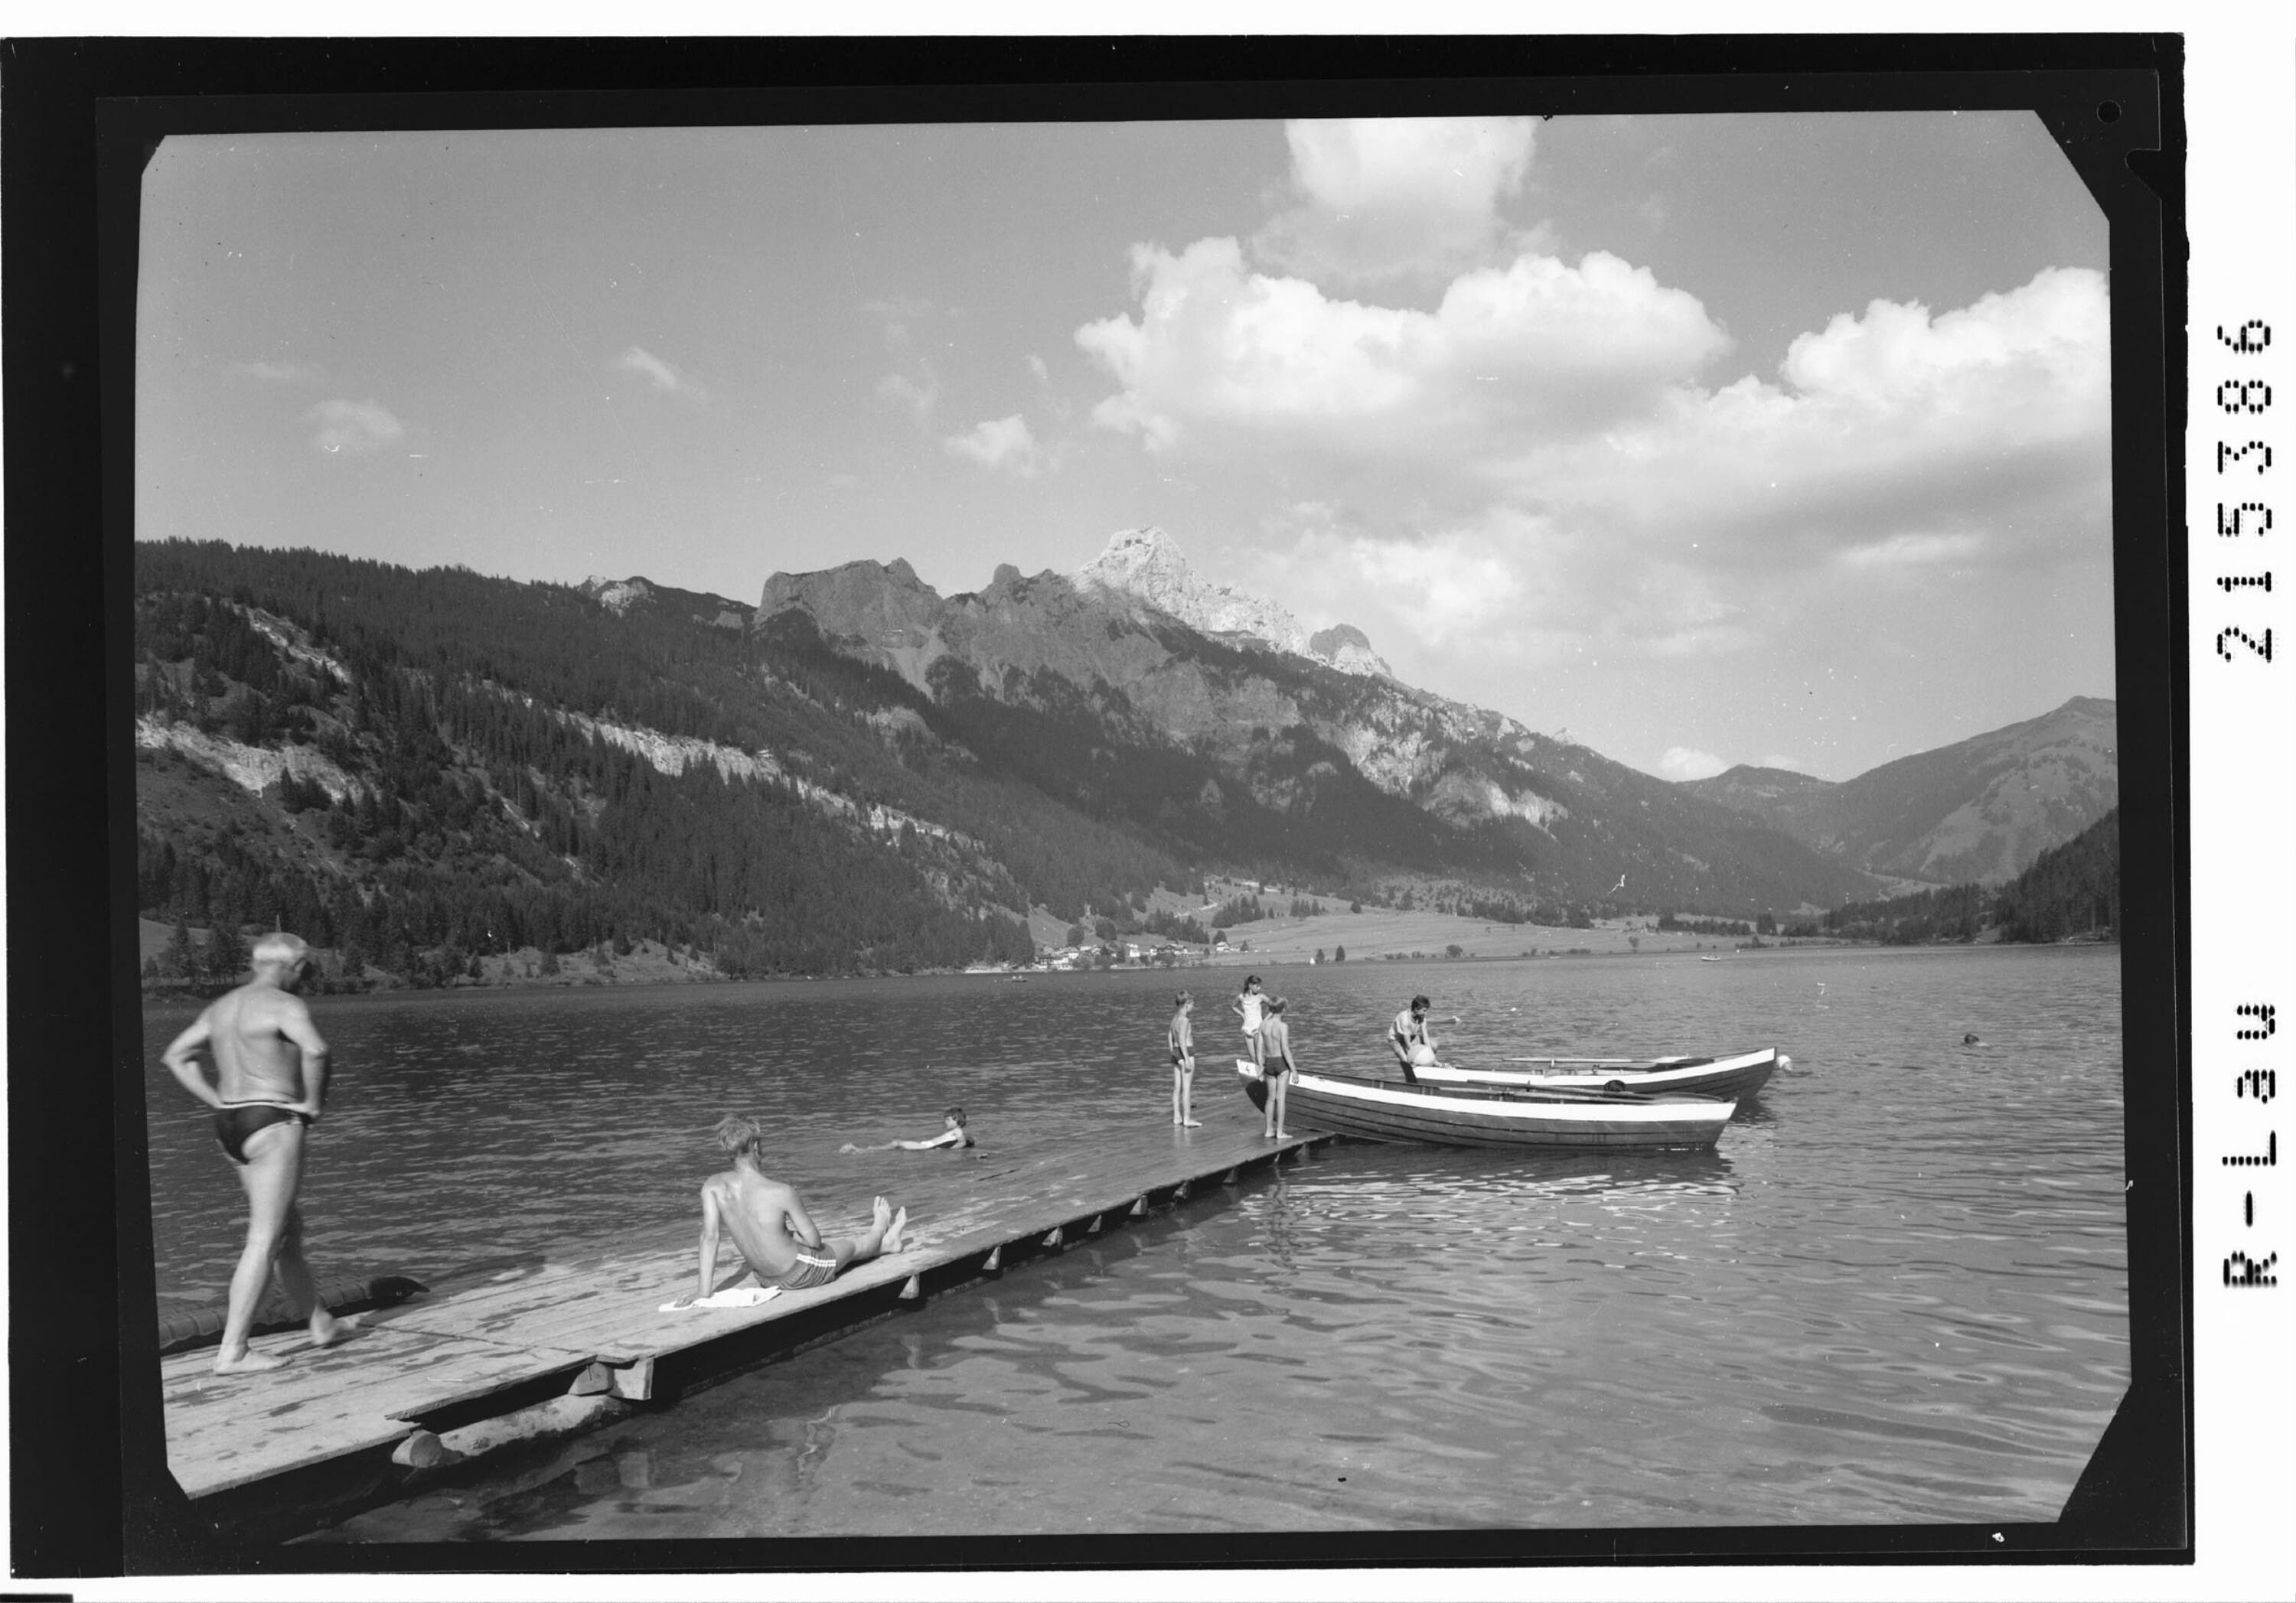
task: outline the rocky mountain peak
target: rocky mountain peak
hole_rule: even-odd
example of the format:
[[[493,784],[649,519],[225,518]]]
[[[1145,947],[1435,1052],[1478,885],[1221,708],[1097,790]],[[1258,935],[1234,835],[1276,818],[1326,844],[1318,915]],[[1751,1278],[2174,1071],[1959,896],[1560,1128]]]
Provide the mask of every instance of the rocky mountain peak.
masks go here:
[[[1389,675],[1389,668],[1371,650],[1367,637],[1351,626],[1339,625],[1313,634],[1282,605],[1198,577],[1172,537],[1160,528],[1150,526],[1118,531],[1100,555],[1071,576],[1078,591],[1141,601],[1209,635],[1246,634],[1277,650],[1313,658],[1350,673]]]
[[[648,582],[641,577],[616,580],[593,575],[585,579],[578,588],[594,598],[602,605],[619,615],[626,613],[632,604],[649,596],[652,591]]]
[[[1391,668],[1372,650],[1369,640],[1361,630],[1347,624],[1337,624],[1308,636],[1308,653],[1345,672],[1393,677]]]

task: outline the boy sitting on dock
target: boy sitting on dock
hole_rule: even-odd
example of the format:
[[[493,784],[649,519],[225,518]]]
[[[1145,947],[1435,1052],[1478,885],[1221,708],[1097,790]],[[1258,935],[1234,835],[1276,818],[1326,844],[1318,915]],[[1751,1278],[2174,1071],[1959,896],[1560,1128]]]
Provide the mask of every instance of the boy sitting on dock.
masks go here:
[[[755,1119],[730,1115],[718,1125],[715,1137],[734,1156],[734,1168],[713,1175],[701,1188],[702,1221],[696,1302],[713,1295],[720,1226],[730,1235],[760,1286],[798,1290],[826,1284],[845,1268],[902,1248],[906,1209],[893,1210],[882,1196],[874,1198],[872,1228],[857,1239],[825,1240],[792,1188],[765,1175],[758,1164],[764,1141],[761,1125]],[[680,1297],[670,1306],[684,1306],[690,1300]]]
[[[943,1133],[932,1138],[924,1140],[898,1140],[866,1146],[846,1143],[839,1149],[843,1154],[898,1149],[919,1151],[946,1148],[961,1149],[972,1147],[974,1143],[968,1128],[965,1113],[961,1106],[953,1106],[945,1112]]]

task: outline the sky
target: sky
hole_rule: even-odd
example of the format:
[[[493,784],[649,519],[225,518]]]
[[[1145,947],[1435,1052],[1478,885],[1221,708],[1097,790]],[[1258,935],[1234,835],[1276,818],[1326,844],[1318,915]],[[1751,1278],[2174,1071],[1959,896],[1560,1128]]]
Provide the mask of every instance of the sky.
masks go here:
[[[1835,780],[2049,710],[2072,695],[2113,696],[2106,224],[2039,121],[2025,113],[1910,113],[253,135],[169,138],[145,172],[137,315],[137,536],[214,538],[559,582],[635,576],[754,602],[770,574],[902,557],[943,594],[983,588],[999,565],[1072,572],[1127,528],[1161,527],[1205,577],[1280,601],[1310,627],[1352,623],[1405,682],[1503,712],[1670,780],[1756,763]]]

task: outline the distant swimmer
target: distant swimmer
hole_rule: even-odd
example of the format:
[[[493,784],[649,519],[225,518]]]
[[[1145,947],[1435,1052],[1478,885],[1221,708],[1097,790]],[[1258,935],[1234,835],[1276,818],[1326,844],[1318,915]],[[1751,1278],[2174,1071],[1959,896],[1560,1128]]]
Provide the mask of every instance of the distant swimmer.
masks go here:
[[[356,1319],[337,1320],[323,1307],[302,1248],[303,1223],[297,1202],[308,1130],[324,1112],[329,1051],[297,992],[307,975],[310,955],[306,943],[294,935],[275,931],[254,946],[251,980],[211,1002],[164,1051],[162,1061],[188,1091],[213,1109],[216,1138],[237,1172],[250,1207],[247,1239],[230,1285],[226,1321],[214,1369],[219,1375],[268,1370],[286,1366],[288,1357],[252,1352],[249,1339],[255,1318],[275,1270],[297,1318],[306,1320],[315,1345],[331,1347],[355,1334]],[[211,1088],[193,1058],[204,1047],[215,1060],[217,1079]]]
[[[827,1284],[845,1267],[903,1249],[906,1209],[894,1210],[881,1195],[873,1199],[872,1226],[856,1239],[825,1239],[793,1189],[764,1174],[758,1164],[764,1142],[762,1125],[754,1118],[729,1116],[715,1128],[718,1142],[734,1156],[734,1168],[711,1176],[701,1187],[702,1223],[699,1253],[698,1291],[693,1298],[679,1297],[668,1306],[682,1308],[723,1289],[714,1285],[721,1227],[731,1238],[760,1286],[800,1290]]]
[[[839,1151],[848,1154],[873,1151],[898,1149],[918,1151],[943,1149],[957,1149],[972,1147],[974,1142],[967,1126],[966,1116],[962,1106],[952,1106],[944,1115],[944,1131],[935,1137],[922,1140],[900,1140],[865,1146],[845,1143]]]
[[[1962,1044],[1965,1046],[1980,1046],[1988,1044],[1974,1033],[1966,1033],[1964,1037]]]

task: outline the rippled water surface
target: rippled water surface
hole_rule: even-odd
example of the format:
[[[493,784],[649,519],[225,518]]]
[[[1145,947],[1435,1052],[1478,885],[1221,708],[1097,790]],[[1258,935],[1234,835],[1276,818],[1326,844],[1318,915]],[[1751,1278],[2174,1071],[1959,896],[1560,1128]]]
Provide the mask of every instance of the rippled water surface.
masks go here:
[[[2054,1520],[2128,1383],[2118,950],[1805,952],[1278,970],[1306,1065],[1373,1064],[1387,1017],[1416,988],[1433,995],[1448,1057],[1488,1065],[1511,1053],[1710,1051],[1775,1044],[1794,1059],[1706,1155],[1518,1155],[1353,1142],[737,1379],[489,1479],[361,1517],[340,1535],[402,1539]],[[809,1195],[853,1186],[839,1142],[929,1131],[945,1101],[964,1102],[987,1144],[1138,1122],[1147,1141],[1169,1135],[1160,1051],[1168,977],[1057,976],[1019,986],[979,978],[317,1000],[340,1077],[313,1150],[306,1210],[318,1272],[402,1268],[432,1280],[464,1264],[689,1221],[716,1117],[741,1107],[777,1122],[781,1173]],[[148,1016],[156,1278],[162,1296],[218,1297],[237,1250],[239,1193],[193,1108],[156,1062],[180,1015]],[[1225,1022],[1225,972],[1194,974],[1201,1030]],[[1244,1105],[1222,1075],[1202,1093],[1228,1117]]]

